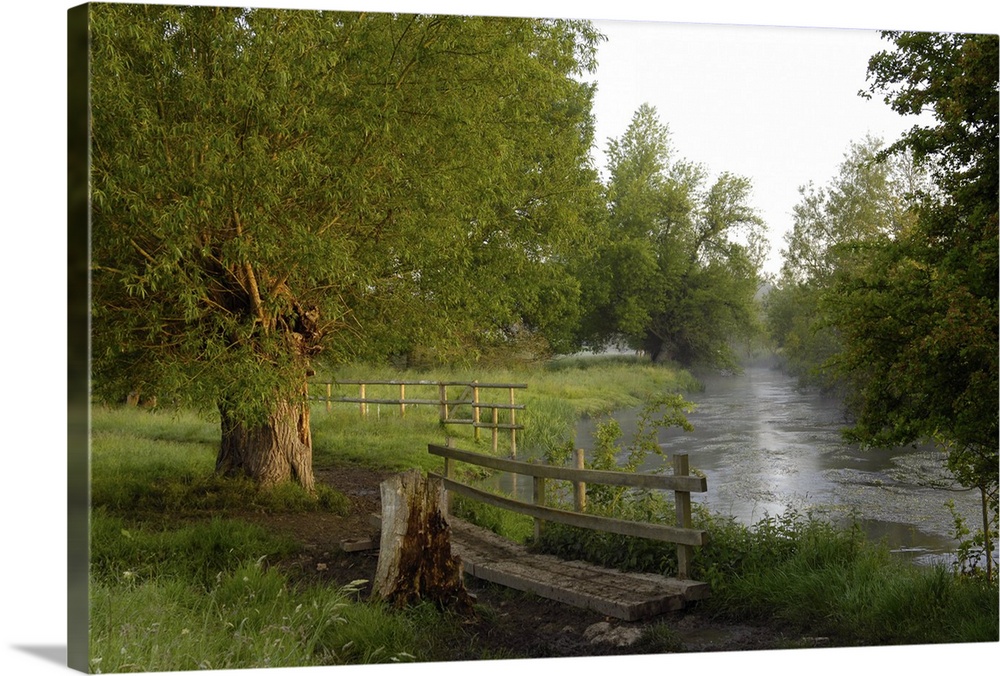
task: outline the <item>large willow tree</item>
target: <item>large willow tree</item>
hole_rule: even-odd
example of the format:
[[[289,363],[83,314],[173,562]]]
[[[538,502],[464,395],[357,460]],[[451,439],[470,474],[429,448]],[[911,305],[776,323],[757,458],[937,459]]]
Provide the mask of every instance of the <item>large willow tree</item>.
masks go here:
[[[552,265],[580,225],[578,201],[594,190],[595,178],[586,158],[592,136],[591,89],[573,77],[591,69],[598,37],[586,22],[252,9],[97,4],[91,10],[93,376],[96,392],[112,399],[138,387],[167,399],[218,410],[222,432],[217,471],[250,476],[265,485],[291,480],[313,487],[306,379],[319,353],[332,361],[404,351],[416,344],[431,347],[456,335],[543,320],[553,298],[570,308],[577,300]]]

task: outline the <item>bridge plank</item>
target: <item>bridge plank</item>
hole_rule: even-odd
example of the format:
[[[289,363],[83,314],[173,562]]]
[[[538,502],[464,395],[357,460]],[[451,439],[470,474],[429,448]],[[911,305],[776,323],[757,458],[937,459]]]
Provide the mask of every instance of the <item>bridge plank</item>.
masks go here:
[[[452,550],[462,561],[465,572],[476,577],[524,591],[533,592],[540,596],[628,621],[644,619],[682,608],[689,603],[709,596],[707,583],[669,578],[657,575],[616,571],[578,561],[565,561],[553,556],[531,553],[524,547],[449,515],[449,522],[452,532]]]

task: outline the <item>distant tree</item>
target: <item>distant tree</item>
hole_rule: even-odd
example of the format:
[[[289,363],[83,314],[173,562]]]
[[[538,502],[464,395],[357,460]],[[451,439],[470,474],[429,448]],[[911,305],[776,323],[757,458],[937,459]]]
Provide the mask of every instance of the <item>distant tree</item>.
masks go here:
[[[265,485],[293,479],[308,489],[313,485],[306,379],[318,357],[331,363],[447,344],[458,335],[477,335],[530,320],[542,325],[578,300],[548,263],[559,260],[584,225],[576,199],[596,190],[596,174],[589,165],[591,88],[576,77],[593,68],[598,35],[587,22],[447,16],[115,4],[92,6],[92,206],[93,370],[96,393],[114,399],[139,386],[166,399],[213,409],[220,415],[222,438],[217,464],[219,473],[247,475]]]
[[[843,271],[850,250],[845,244],[882,238],[893,238],[911,228],[915,220],[914,203],[915,195],[929,190],[926,173],[916,166],[910,153],[888,156],[880,154],[886,145],[882,140],[869,136],[858,142],[851,142],[836,173],[826,186],[818,188],[812,183],[799,187],[801,200],[793,209],[793,228],[785,237],[786,247],[783,251],[782,278],[792,282],[826,284],[835,271]]]
[[[655,108],[646,104],[638,109],[623,136],[608,143],[607,218],[602,242],[581,273],[586,314],[583,325],[587,343],[598,347],[618,340],[648,352],[652,359],[669,359],[684,363],[731,364],[730,340],[746,333],[758,324],[754,296],[759,286],[763,254],[763,221],[749,204],[751,185],[748,179],[725,173],[706,189],[707,172],[701,166],[674,158],[667,127],[659,121]]]
[[[916,167],[909,153],[884,158],[880,153],[885,144],[879,139],[868,137],[849,146],[835,176],[822,187],[811,183],[800,187],[800,201],[793,209],[793,228],[785,236],[785,247],[782,251],[783,263],[777,285],[767,298],[767,321],[771,337],[790,371],[806,382],[828,388],[838,386],[837,377],[830,363],[840,350],[839,333],[830,323],[821,301],[831,288],[835,275],[849,275],[851,267],[859,265],[857,244],[892,240],[912,228],[915,221],[914,195],[928,186],[925,172]]]
[[[899,235],[857,250],[867,263],[839,275],[828,307],[843,342],[841,369],[851,379],[855,395],[851,402],[857,418],[852,437],[869,444],[896,445],[922,438],[937,439],[948,451],[948,464],[964,485],[980,489],[983,500],[983,529],[987,557],[997,517],[998,439],[998,278],[998,131],[998,36],[988,35],[888,32],[883,34],[895,47],[874,55],[869,62],[869,95],[882,93],[886,103],[903,115],[932,110],[936,124],[927,127],[915,126],[885,151],[886,155],[907,150],[930,168],[934,188],[921,195],[917,222]]]

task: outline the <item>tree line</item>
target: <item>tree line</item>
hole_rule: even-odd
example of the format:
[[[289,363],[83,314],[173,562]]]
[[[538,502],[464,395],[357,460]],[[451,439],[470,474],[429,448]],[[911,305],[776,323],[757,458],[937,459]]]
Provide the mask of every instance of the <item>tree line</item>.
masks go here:
[[[945,450],[948,467],[963,486],[980,491],[983,517],[971,540],[985,560],[987,577],[991,578],[998,512],[998,267],[998,36],[980,35],[884,32],[893,47],[870,57],[866,96],[882,95],[884,102],[902,115],[932,112],[934,125],[916,125],[891,144],[869,138],[851,145],[836,176],[825,186],[805,185],[794,213],[794,229],[786,236],[783,267],[775,290],[768,297],[767,326],[788,367],[808,381],[843,393],[853,420],[847,437],[866,445],[889,447],[932,440]]]

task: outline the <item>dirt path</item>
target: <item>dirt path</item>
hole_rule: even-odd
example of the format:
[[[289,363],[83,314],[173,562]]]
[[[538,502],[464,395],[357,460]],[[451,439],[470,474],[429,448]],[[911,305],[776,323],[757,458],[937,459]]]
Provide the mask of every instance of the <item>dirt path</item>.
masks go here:
[[[476,596],[480,611],[478,619],[464,625],[466,634],[447,658],[460,660],[477,659],[485,654],[504,657],[562,657],[674,652],[693,652],[774,649],[823,644],[823,639],[788,636],[767,628],[715,622],[696,607],[641,622],[627,622],[467,577],[468,590]],[[368,516],[380,512],[379,485],[390,473],[354,467],[316,469],[316,479],[344,493],[351,501],[350,513],[344,516],[327,514],[257,515],[249,517],[276,533],[288,535],[304,545],[303,551],[291,559],[278,562],[294,579],[309,583],[342,585],[373,578],[377,563],[377,550],[347,553],[340,549],[340,540],[373,535]],[[361,599],[369,598],[370,584],[361,586]]]

